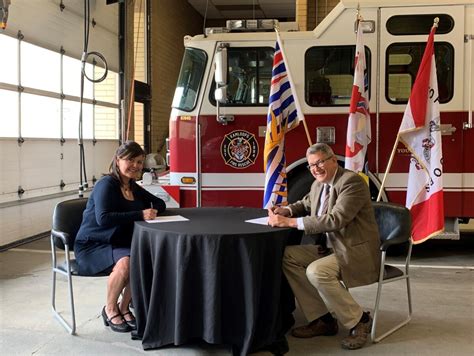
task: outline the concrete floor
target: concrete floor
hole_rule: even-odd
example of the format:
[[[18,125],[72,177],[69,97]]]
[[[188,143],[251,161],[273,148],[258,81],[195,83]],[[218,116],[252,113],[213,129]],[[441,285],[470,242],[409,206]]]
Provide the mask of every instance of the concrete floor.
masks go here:
[[[178,347],[172,346],[157,350],[143,351],[140,341],[131,340],[130,334],[117,334],[104,327],[99,314],[105,299],[105,278],[73,278],[76,305],[77,336],[70,336],[52,316],[50,304],[51,294],[51,267],[49,239],[42,239],[37,241],[0,253],[0,355],[226,355],[230,355],[229,348],[224,345],[209,345],[202,342]],[[463,235],[460,241],[433,240],[414,247],[412,262],[412,290],[414,310],[412,321],[406,326],[378,344],[369,343],[362,350],[350,351],[342,350],[338,344],[348,331],[342,329],[337,336],[308,339],[298,339],[288,336],[290,350],[287,355],[345,355],[349,353],[363,355],[379,354],[394,355],[474,355],[474,233],[468,232]],[[384,331],[390,327],[390,322],[400,319],[407,308],[403,281],[387,285],[381,307],[379,330]],[[368,310],[372,310],[375,297],[375,285],[352,289],[353,296]],[[58,307],[63,310],[67,307],[66,293],[60,293]],[[295,315],[298,326],[306,322],[297,308]],[[60,281],[58,288],[66,292],[66,282]],[[399,263],[399,257],[390,257],[391,262]],[[270,352],[259,352],[254,355],[270,355]]]

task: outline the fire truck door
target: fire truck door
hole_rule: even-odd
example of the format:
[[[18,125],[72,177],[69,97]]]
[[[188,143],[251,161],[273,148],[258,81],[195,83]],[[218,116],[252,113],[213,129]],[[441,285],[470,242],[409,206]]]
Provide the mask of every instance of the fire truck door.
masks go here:
[[[225,100],[218,104],[214,95],[216,86],[213,73],[210,74],[201,112],[199,118],[201,146],[200,158],[201,168],[201,206],[210,206],[240,205],[260,207],[262,203],[262,188],[264,184],[263,165],[262,161],[264,144],[264,129],[266,125],[266,114],[268,102],[274,47],[273,41],[263,42],[248,41],[236,43],[229,43],[227,49],[227,80],[225,84]],[[220,117],[232,118],[232,120],[220,120]]]
[[[381,70],[379,91],[380,95],[380,156],[384,157],[385,153],[389,153],[397,133],[421,60],[431,26],[435,17],[440,17],[440,23],[435,36],[435,58],[436,56],[440,108],[443,152],[443,177],[445,196],[445,213],[448,217],[462,216],[463,198],[463,165],[459,162],[463,155],[464,146],[463,135],[463,90],[464,76],[463,71],[464,43],[464,6],[446,6],[381,8],[380,42],[380,66]],[[404,199],[402,191],[406,189],[409,154],[400,143],[390,173],[398,174],[398,178],[386,187],[388,191],[392,190],[402,204]],[[381,172],[385,171],[385,165],[381,163]]]

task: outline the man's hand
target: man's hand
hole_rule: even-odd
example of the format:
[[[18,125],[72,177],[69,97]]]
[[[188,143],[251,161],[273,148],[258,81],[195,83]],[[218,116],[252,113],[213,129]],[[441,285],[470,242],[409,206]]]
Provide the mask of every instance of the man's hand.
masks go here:
[[[282,207],[276,206],[273,207],[268,210],[271,210],[274,214],[279,215],[286,217],[290,217],[291,216],[291,212],[290,209]]]
[[[297,227],[296,219],[287,217],[288,216],[290,215],[288,209],[280,208],[271,208],[269,209],[268,210],[268,224],[273,227]],[[284,210],[288,211],[288,212],[287,216],[285,216],[275,213],[277,209]]]

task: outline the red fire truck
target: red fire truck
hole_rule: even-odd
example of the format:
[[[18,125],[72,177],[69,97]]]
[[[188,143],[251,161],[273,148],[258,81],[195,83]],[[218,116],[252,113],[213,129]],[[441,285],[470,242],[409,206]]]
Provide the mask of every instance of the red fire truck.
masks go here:
[[[370,187],[373,197],[377,195],[411,90],[434,18],[440,19],[435,39],[435,48],[443,138],[445,210],[448,225],[474,217],[474,130],[472,125],[474,68],[473,42],[474,34],[474,6],[471,0],[448,1],[404,0],[378,2],[371,0],[346,1],[342,0],[313,31],[286,31],[280,26],[282,43],[296,91],[313,142],[326,142],[332,147],[343,166],[347,122],[354,70],[355,22],[358,4],[362,15],[369,82],[372,141],[368,148]],[[248,20],[244,21],[228,21],[226,28],[210,28],[205,35],[185,37],[185,52],[172,106],[167,158],[170,169],[170,185],[178,186],[180,206],[246,206],[261,207],[264,187],[263,153],[273,54],[276,38],[275,32],[261,30],[265,28],[273,29],[273,20]],[[286,150],[290,202],[300,198],[308,191],[313,179],[306,168],[305,152],[309,144],[302,124],[286,135]],[[404,204],[410,154],[400,143],[383,192],[383,199]]]

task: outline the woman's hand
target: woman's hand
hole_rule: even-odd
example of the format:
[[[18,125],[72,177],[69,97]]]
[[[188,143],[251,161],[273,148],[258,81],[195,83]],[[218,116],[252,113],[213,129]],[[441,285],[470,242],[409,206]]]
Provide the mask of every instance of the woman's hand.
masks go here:
[[[157,210],[151,208],[143,210],[143,219],[146,220],[152,220],[156,218],[157,214]]]

